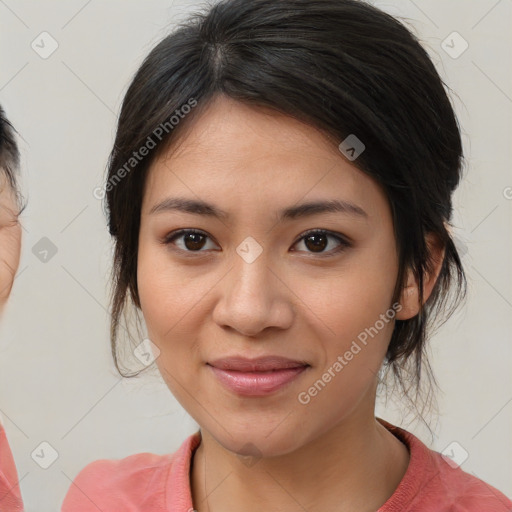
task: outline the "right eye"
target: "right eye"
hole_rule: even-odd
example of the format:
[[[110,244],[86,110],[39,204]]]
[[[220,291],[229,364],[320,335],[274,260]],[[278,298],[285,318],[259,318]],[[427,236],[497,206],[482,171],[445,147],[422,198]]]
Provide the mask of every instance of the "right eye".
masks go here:
[[[178,248],[177,250],[188,253],[206,252],[201,250],[205,245],[205,239],[210,238],[205,232],[194,229],[183,229],[171,233],[165,237],[163,243],[166,245],[173,245]],[[176,239],[180,241],[180,244],[175,243]]]

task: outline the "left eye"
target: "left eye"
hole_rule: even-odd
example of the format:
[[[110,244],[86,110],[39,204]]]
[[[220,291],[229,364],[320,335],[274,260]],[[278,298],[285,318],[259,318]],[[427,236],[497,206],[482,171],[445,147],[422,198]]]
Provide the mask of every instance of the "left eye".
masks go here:
[[[301,242],[314,253],[332,253],[330,255],[337,253],[350,246],[349,242],[340,236],[336,235],[324,230],[312,230],[303,235],[294,245]],[[325,252],[326,247],[329,245],[328,239],[333,239],[338,242],[338,246]]]
[[[295,242],[294,246],[302,242],[308,251],[315,254],[336,253],[350,246],[349,242],[340,236],[334,234],[324,230],[313,230],[304,234]],[[163,242],[166,246],[172,244],[177,246],[182,251],[191,253],[198,252],[204,252],[205,245],[205,240],[210,238],[205,232],[192,229],[182,230],[172,233],[165,238]],[[329,246],[329,238],[338,242],[338,246],[326,251]],[[181,244],[173,243],[177,240],[181,240]],[[207,250],[213,247],[206,247]]]

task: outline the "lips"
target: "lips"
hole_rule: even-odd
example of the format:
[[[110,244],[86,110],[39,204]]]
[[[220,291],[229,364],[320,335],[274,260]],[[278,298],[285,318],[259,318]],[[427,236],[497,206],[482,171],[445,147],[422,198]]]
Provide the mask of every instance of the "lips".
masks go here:
[[[227,370],[245,372],[261,372],[272,371],[309,366],[309,364],[303,361],[289,359],[284,357],[271,355],[252,359],[238,356],[233,356],[215,360],[208,363],[209,365],[222,370]]]
[[[276,356],[267,356],[254,359],[249,359],[242,357],[237,356],[220,359],[207,363],[216,379],[227,389],[236,394],[248,397],[262,397],[272,394],[285,387],[300,376],[300,375],[311,366],[307,362]]]

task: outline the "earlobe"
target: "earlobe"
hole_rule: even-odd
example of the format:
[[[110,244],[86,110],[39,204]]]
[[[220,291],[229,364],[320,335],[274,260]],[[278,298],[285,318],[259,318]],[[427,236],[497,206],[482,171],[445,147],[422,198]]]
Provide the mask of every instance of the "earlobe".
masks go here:
[[[407,320],[415,316],[419,312],[418,295],[418,286],[411,269],[408,269],[407,274],[408,272],[407,284],[402,290],[399,302],[402,307],[396,314],[396,320]]]
[[[421,309],[421,305],[427,301],[431,294],[441,270],[444,259],[445,249],[434,234],[428,233],[426,237],[427,245],[432,262],[432,272],[425,274],[423,282],[423,298],[420,305],[418,283],[411,268],[407,270],[407,284],[403,289],[399,301],[402,308],[396,315],[396,320],[407,320],[417,315]]]

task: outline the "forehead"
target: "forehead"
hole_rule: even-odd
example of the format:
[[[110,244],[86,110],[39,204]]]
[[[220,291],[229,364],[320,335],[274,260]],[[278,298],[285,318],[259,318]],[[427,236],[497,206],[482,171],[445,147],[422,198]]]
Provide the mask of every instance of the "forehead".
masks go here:
[[[326,139],[326,135],[309,125],[267,107],[247,105],[225,96],[221,95],[216,97],[188,122],[185,117],[184,126],[177,144],[172,144],[163,158],[171,158],[175,161],[182,158],[189,157],[191,153],[200,157],[197,150],[201,148],[220,157],[229,155],[231,149],[234,156],[241,157],[239,150],[251,157],[264,157],[279,148],[279,154],[289,152],[299,158],[306,153],[313,155],[327,157],[340,156],[336,147]]]
[[[266,108],[249,106],[225,97],[218,97],[206,109],[185,126],[178,141],[156,159],[150,168],[144,201],[147,209],[151,206],[146,203],[160,200],[167,194],[209,199],[216,203],[228,203],[233,209],[257,207],[263,208],[271,204],[276,205],[304,200],[341,199],[366,205],[365,209],[370,215],[386,205],[386,198],[378,183],[360,170],[342,156],[334,140],[329,140],[326,135],[313,127],[291,117]]]

